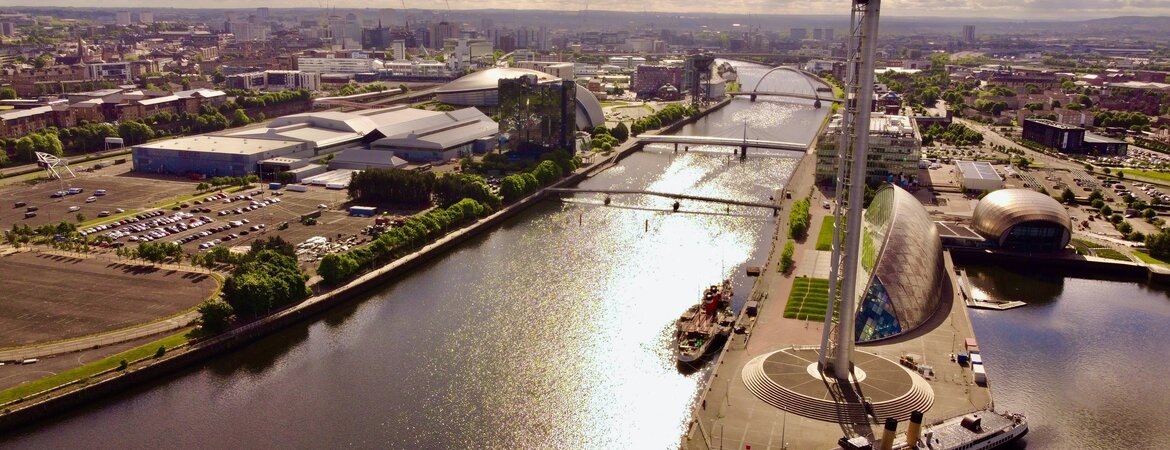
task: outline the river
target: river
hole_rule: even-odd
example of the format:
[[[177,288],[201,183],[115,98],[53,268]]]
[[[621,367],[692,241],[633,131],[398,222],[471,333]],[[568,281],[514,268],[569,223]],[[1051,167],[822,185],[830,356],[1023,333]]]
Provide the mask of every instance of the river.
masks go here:
[[[1170,369],[1166,346],[1170,339],[1170,295],[1166,287],[1150,286],[1136,280],[1084,279],[1033,270],[1022,271],[984,266],[966,266],[972,285],[996,300],[1028,302],[1027,306],[1004,311],[969,309],[996,404],[998,410],[1025,413],[1031,428],[1026,438],[1029,448],[1164,449],[1170,436],[1170,392],[1162,378]]]
[[[697,299],[703,286],[732,276],[739,306],[749,293],[752,280],[743,275],[745,267],[765,262],[776,221],[767,210],[684,202],[679,213],[670,212],[670,199],[620,196],[607,208],[597,194],[544,202],[369,296],[215,359],[204,366],[84,408],[53,421],[1,438],[0,447],[39,448],[109,447],[114,448],[302,448],[306,447],[411,448],[495,447],[510,448],[677,448],[706,370],[690,373],[678,369],[669,350],[674,319]],[[801,154],[787,152],[754,153],[745,163],[728,157],[731,149],[695,147],[676,154],[671,146],[655,146],[581,184],[588,188],[640,189],[764,201],[787,181]],[[681,131],[690,135],[741,136],[746,122],[748,136],[809,143],[827,111],[799,104],[740,99]],[[768,84],[804,83],[790,73],[779,72],[765,78]],[[743,77],[762,76],[763,69],[748,68]]]

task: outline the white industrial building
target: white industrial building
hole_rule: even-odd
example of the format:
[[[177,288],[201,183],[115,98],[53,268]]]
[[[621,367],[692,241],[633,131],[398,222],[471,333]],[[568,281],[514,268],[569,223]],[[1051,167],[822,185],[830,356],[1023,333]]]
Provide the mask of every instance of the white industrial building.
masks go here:
[[[996,171],[994,167],[991,163],[983,161],[965,161],[959,160],[954,162],[959,169],[956,173],[958,183],[964,189],[970,191],[992,191],[1004,188],[1004,180]]]
[[[497,144],[498,124],[474,108],[448,112],[426,111],[402,105],[388,108],[353,112],[330,111],[296,114],[277,118],[263,125],[211,135],[204,135],[152,142],[132,147],[135,171],[180,175],[235,176],[258,174],[268,179],[282,172],[292,173],[297,181],[326,172],[326,166],[317,163],[331,153],[336,153],[332,167],[351,169],[374,167],[402,167],[404,161],[435,161],[452,159],[466,154],[487,152]]]

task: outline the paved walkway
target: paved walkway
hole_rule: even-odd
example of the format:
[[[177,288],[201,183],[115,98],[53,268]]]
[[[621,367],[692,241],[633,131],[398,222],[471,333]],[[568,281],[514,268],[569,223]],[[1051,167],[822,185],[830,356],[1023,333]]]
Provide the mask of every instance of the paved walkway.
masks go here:
[[[178,330],[188,326],[199,317],[198,311],[188,311],[175,316],[152,322],[118,330],[87,336],[46,343],[0,349],[0,361],[19,361],[27,359],[38,358],[100,347],[124,342],[158,334]]]

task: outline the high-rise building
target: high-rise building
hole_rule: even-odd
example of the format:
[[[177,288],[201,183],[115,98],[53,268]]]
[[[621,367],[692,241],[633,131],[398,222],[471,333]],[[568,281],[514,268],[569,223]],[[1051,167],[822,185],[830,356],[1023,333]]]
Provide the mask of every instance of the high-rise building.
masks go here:
[[[399,61],[408,59],[408,55],[406,53],[406,44],[404,40],[394,40],[391,45],[392,55],[394,59]]]
[[[971,44],[975,44],[975,29],[974,25],[964,25],[963,30],[963,39],[965,43]]]
[[[153,12],[149,11],[142,11],[138,13],[139,23],[146,24],[154,24],[154,19]]]
[[[444,45],[444,40],[451,38],[457,38],[458,25],[456,24],[444,21],[430,25],[430,39],[427,46],[433,49],[442,49]]]
[[[553,80],[541,83],[535,75],[524,75],[517,78],[498,80],[499,118],[500,132],[510,134],[514,148],[522,152],[534,152],[539,153],[554,149],[575,149],[574,132],[576,128],[576,83],[571,80]]]
[[[115,15],[115,24],[121,26],[129,26],[131,23],[131,13],[128,11],[117,11]]]
[[[791,40],[800,41],[808,38],[808,32],[807,28],[791,28],[789,36]]]
[[[825,41],[832,41],[834,38],[834,30],[831,28],[825,28],[822,32],[822,39]]]
[[[813,39],[819,41],[823,39],[823,29],[821,28],[814,28],[813,31]]]
[[[0,35],[5,36],[11,36],[15,34],[15,25],[11,22],[2,22],[0,25]]]
[[[261,19],[268,19],[270,16],[270,9],[267,7],[261,7],[256,9],[256,15]]]

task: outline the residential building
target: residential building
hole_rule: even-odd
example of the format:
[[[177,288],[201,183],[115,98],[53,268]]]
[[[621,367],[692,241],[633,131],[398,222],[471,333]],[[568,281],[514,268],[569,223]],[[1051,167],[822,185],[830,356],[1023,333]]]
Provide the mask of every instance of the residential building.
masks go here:
[[[301,71],[305,72],[326,73],[363,73],[374,72],[381,67],[376,66],[374,59],[364,58],[336,58],[331,55],[323,58],[313,57],[303,57],[297,58],[297,68]]]

